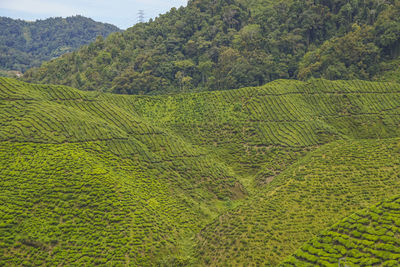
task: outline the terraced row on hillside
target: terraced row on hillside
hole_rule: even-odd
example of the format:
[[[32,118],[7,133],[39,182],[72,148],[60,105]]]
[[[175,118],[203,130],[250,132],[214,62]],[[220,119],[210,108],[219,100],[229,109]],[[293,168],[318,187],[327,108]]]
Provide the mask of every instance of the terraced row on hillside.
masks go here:
[[[287,154],[292,155],[280,165],[284,166],[286,162],[291,162],[317,146],[337,139],[360,138],[384,138],[400,136],[400,97],[400,86],[396,84],[355,81],[338,81],[314,80],[307,83],[303,82],[280,80],[261,87],[244,88],[237,90],[150,97],[113,97],[114,101],[127,100],[126,108],[134,108],[138,115],[163,128],[169,128],[193,144],[199,145],[216,154],[239,174],[245,177],[256,174],[264,164],[272,158],[283,159]],[[272,164],[268,172],[279,173]]]
[[[85,93],[75,89],[61,86],[46,86],[30,85],[7,79],[1,84],[0,93],[2,98],[0,119],[2,126],[0,132],[0,141],[47,143],[79,143],[91,141],[103,141],[112,152],[123,157],[134,157],[139,159],[147,165],[170,164],[173,170],[186,177],[179,182],[185,183],[197,176],[202,177],[201,172],[205,170],[215,173],[207,173],[208,181],[215,180],[215,184],[205,185],[211,190],[223,197],[222,193],[218,191],[219,184],[226,176],[228,183],[234,183],[230,174],[224,172],[223,167],[201,149],[186,142],[177,135],[155,126],[145,121],[134,112],[127,109],[121,108],[123,101],[112,103],[112,95],[106,97]],[[192,171],[199,171],[195,176],[191,172],[183,169],[185,165],[192,165]],[[190,186],[194,190],[196,181],[192,181]],[[174,179],[179,181],[179,175]],[[183,183],[179,187],[186,187]],[[234,194],[227,193],[226,196]]]
[[[187,260],[180,252],[180,240],[191,236],[221,210],[225,209],[225,202],[241,197],[245,192],[229,167],[215,159],[211,154],[186,142],[178,136],[161,129],[97,96],[66,87],[29,85],[8,79],[2,79],[0,87],[1,94],[0,109],[0,166],[8,166],[0,171],[0,180],[2,191],[0,217],[6,219],[1,226],[1,264],[32,265],[49,264],[53,265],[75,263],[80,265],[91,264],[117,264],[150,265],[156,262],[168,264]]]
[[[211,224],[206,227],[199,233],[198,254],[204,265],[217,266],[229,265],[234,266],[255,265],[276,265],[286,257],[290,255],[305,242],[312,238],[321,231],[358,210],[369,206],[391,196],[400,194],[400,138],[379,140],[344,140],[332,142],[312,152],[290,167],[285,170],[247,202],[217,219]]]
[[[128,264],[145,266],[156,260],[158,255],[166,252],[180,254],[174,247],[183,234],[199,229],[199,215],[201,211],[194,208],[194,204],[184,203],[191,200],[181,193],[174,195],[170,193],[172,189],[168,182],[155,172],[137,161],[118,157],[106,150],[104,142],[49,144],[0,142],[1,189],[0,200],[1,205],[0,214],[1,219],[0,230],[0,265],[13,266],[68,265]]]
[[[316,146],[336,139],[349,138],[383,138],[399,136],[400,88],[398,84],[353,81],[347,82],[342,81],[330,82],[323,80],[316,80],[308,83],[282,80],[271,83],[261,87],[227,91],[152,97],[136,96],[120,96],[105,94],[85,93],[59,86],[47,91],[44,96],[42,91],[51,88],[44,86],[29,86],[37,89],[16,93],[20,96],[15,96],[3,85],[4,98],[25,98],[25,102],[8,102],[20,111],[19,105],[28,105],[23,112],[24,120],[31,120],[38,107],[33,102],[28,102],[36,93],[39,98],[43,97],[50,102],[55,110],[62,109],[68,111],[68,116],[73,118],[68,122],[66,115],[48,108],[50,113],[57,114],[63,124],[75,123],[75,117],[96,115],[95,119],[85,118],[85,127],[81,125],[71,129],[65,125],[66,131],[60,131],[60,136],[49,135],[45,137],[36,137],[37,133],[31,136],[30,140],[42,138],[50,142],[60,142],[74,138],[78,140],[73,131],[77,128],[88,128],[84,135],[80,134],[79,140],[126,139],[128,135],[136,137],[148,133],[159,133],[161,129],[168,129],[196,145],[205,146],[208,150],[213,147],[234,166],[238,162],[251,166],[256,162],[262,162],[269,158],[260,155],[271,147],[291,147],[300,148]],[[20,138],[20,131],[33,122],[26,121],[17,125],[19,130],[14,130],[12,138]],[[41,134],[50,130],[42,127],[36,131]],[[56,123],[49,117],[51,128]],[[44,125],[40,121],[32,124]],[[26,86],[20,82],[19,87]],[[241,163],[237,169],[244,167]],[[3,114],[10,119],[9,114]],[[14,127],[13,122],[8,127]]]
[[[390,266],[400,266],[400,196],[395,196],[384,201],[368,209],[356,212],[333,226],[329,229],[320,233],[317,237],[301,247],[297,252],[283,263],[282,266],[338,266],[339,261],[347,266],[371,266],[375,265]]]
[[[359,164],[370,164],[374,182],[387,181],[397,183],[396,139],[386,139],[400,137],[400,85],[392,83],[351,82],[316,80],[302,82],[281,80],[256,88],[188,94],[156,96],[129,96],[84,92],[65,86],[27,84],[13,79],[0,78],[0,166],[11,166],[0,170],[1,201],[6,209],[0,210],[0,217],[7,218],[0,228],[2,264],[35,265],[49,263],[56,265],[76,262],[81,265],[90,264],[174,265],[195,263],[198,256],[201,264],[219,265],[223,263],[238,264],[251,260],[255,263],[277,262],[322,229],[342,218],[336,212],[347,206],[343,202],[348,191],[332,198],[332,208],[320,210],[313,203],[326,203],[313,196],[316,191],[305,182],[295,180],[289,171],[297,168],[289,166],[308,154],[301,162],[309,164],[309,175],[315,178],[317,188],[325,186],[322,180],[327,168],[343,157],[350,171],[332,173],[332,182],[326,186],[337,187],[339,175],[346,174],[345,184],[351,186],[363,175],[354,171]],[[365,193],[349,202],[347,207],[353,211],[380,199],[383,193],[371,184],[365,185]],[[291,210],[297,192],[303,192],[309,209],[292,215],[294,222],[276,207]],[[301,223],[308,212],[317,212],[325,222],[310,230]],[[331,152],[332,162],[311,164],[306,162],[322,151]],[[279,242],[277,238],[291,231],[298,222],[298,235],[289,242]],[[295,181],[295,189],[283,186],[286,181]],[[397,193],[393,184],[387,192]],[[78,213],[79,209],[86,210],[87,216]],[[264,238],[266,233],[273,235],[273,239]],[[197,247],[197,235],[203,227]],[[240,236],[244,243],[234,243]],[[393,156],[385,161],[384,153]],[[212,222],[215,217],[233,210]],[[377,155],[369,161],[368,154]],[[370,200],[365,197],[372,190]],[[372,140],[351,141],[360,138]],[[378,137],[386,140],[374,141]],[[247,258],[251,250],[252,258]]]

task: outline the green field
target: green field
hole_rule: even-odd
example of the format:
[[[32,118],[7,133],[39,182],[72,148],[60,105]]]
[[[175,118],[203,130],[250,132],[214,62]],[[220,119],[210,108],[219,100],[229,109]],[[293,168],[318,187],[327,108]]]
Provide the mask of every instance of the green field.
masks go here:
[[[384,201],[370,208],[356,212],[333,226],[329,229],[320,233],[318,236],[303,246],[295,254],[282,264],[282,266],[337,266],[339,259],[348,266],[370,266],[374,265],[391,266],[398,266],[400,263],[400,196],[395,196]]]
[[[123,98],[113,99],[113,95],[101,96],[81,92],[73,88],[52,86],[34,86],[7,79],[1,79],[1,109],[0,148],[2,201],[1,217],[4,221],[1,226],[1,264],[32,265],[49,264],[53,265],[75,263],[80,265],[109,263],[116,264],[149,265],[156,262],[170,263],[188,260],[181,254],[178,241],[194,235],[204,224],[227,207],[225,203],[243,196],[246,192],[227,165],[219,161],[210,153],[185,141],[179,136],[157,127],[137,116],[136,112],[126,109],[129,105]]]
[[[399,165],[400,147],[400,84],[382,83],[358,81],[329,81],[320,79],[303,82],[291,80],[278,80],[260,87],[251,87],[234,90],[157,96],[131,96],[82,91],[65,86],[28,84],[9,78],[0,78],[0,184],[1,191],[0,228],[0,265],[90,265],[97,264],[120,265],[220,265],[277,264],[323,230],[360,209],[368,207],[386,198],[400,193]]]
[[[303,158],[285,170],[246,203],[216,220],[201,231],[198,244],[199,255],[204,264],[215,266],[231,265],[235,266],[253,264],[267,264],[275,265],[295,251],[302,244],[329,226],[358,210],[389,197],[400,193],[400,138],[382,140],[336,141],[323,146]]]

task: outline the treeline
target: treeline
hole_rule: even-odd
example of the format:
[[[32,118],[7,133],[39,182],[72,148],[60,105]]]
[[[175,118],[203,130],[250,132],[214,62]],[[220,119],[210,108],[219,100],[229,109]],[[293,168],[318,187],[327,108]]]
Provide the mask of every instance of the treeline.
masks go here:
[[[292,79],[307,79],[311,77],[321,77],[329,79],[375,79],[387,72],[394,71],[399,68],[400,40],[400,0],[383,1],[371,0],[316,0],[310,1],[296,0],[292,1],[248,0],[190,0],[187,7],[176,8],[148,23],[137,24],[123,33],[114,33],[106,39],[101,38],[77,51],[47,63],[26,73],[24,79],[28,81],[71,85],[85,90],[98,90],[126,94],[147,94],[195,90],[218,90],[260,85],[279,78]]]
[[[107,36],[112,32],[121,31],[115,26],[93,21],[92,19],[81,16],[75,16],[64,18],[59,17],[42,20],[38,20],[34,22],[29,22],[21,20],[16,20],[5,17],[0,17],[0,69],[7,70],[11,70],[24,71],[29,68],[39,66],[43,62],[60,56],[65,53],[74,51],[83,45],[94,41],[98,35]]]

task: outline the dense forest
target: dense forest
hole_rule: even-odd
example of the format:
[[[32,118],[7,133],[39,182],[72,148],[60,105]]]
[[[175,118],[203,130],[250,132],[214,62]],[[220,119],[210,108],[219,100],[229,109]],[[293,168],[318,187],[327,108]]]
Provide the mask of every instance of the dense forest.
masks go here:
[[[42,65],[41,68],[31,70],[26,73],[24,80],[37,82],[69,85],[86,90],[96,90],[127,94],[150,94],[177,91],[204,90],[218,90],[261,85],[278,78],[306,80],[311,77],[320,77],[330,79],[398,80],[400,45],[400,1],[352,0],[275,1],[265,0],[191,0],[186,7],[174,8],[168,13],[146,23],[140,23],[121,33],[115,33],[105,39],[101,38],[77,51]]]
[[[60,56],[65,53],[74,51],[83,45],[92,42],[100,35],[106,37],[111,33],[121,31],[115,26],[93,21],[92,19],[81,16],[75,16],[64,18],[59,17],[31,22],[4,17],[0,17],[0,70],[10,70],[23,72],[32,67],[39,66],[43,62]]]

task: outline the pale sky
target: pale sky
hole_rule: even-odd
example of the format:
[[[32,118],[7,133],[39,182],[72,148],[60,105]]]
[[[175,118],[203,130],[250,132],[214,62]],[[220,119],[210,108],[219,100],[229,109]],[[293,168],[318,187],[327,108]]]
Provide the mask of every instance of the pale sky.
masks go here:
[[[188,0],[0,0],[0,16],[10,17],[16,19],[20,19],[32,21],[39,19],[45,19],[51,17],[65,17],[75,15],[80,15],[91,18],[97,21],[114,24],[120,28],[125,29],[137,23],[139,10],[144,10],[145,17],[145,21],[167,12],[173,7],[186,6]]]

